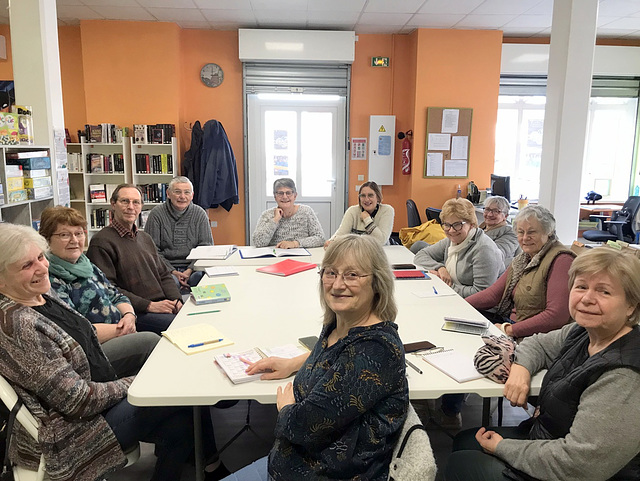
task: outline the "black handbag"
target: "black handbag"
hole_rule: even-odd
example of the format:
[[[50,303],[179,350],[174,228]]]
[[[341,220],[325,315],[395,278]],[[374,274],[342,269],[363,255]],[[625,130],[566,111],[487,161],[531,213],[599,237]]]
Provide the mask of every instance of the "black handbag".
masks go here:
[[[9,451],[11,439],[13,432],[14,423],[18,412],[22,406],[22,402],[19,398],[11,409],[5,428],[5,434],[6,438],[5,443],[5,452],[2,473],[0,473],[0,481],[13,481],[14,479],[12,464],[9,458]]]

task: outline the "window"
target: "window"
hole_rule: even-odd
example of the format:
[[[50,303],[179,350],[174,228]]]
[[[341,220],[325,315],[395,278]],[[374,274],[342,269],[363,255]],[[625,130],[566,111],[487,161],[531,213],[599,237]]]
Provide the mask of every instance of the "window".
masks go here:
[[[594,79],[590,103],[584,164],[580,191],[585,194],[592,190],[601,194],[605,201],[624,201],[636,188],[637,181],[630,183],[638,175],[632,175],[638,101],[638,79]],[[522,195],[531,199],[538,199],[539,181],[545,103],[544,86],[546,79],[512,79],[501,79],[496,135],[496,148],[494,174],[511,176],[511,191],[514,199]]]

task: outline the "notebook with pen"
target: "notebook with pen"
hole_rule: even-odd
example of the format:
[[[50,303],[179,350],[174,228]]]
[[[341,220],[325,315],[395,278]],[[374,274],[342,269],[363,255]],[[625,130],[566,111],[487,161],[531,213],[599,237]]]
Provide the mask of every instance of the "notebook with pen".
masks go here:
[[[167,339],[186,354],[190,355],[201,352],[231,345],[233,341],[226,337],[214,327],[208,324],[198,324],[179,328],[173,328],[162,332],[162,336]]]
[[[460,383],[466,382],[472,380],[483,378],[484,376],[477,372],[473,363],[473,358],[464,354],[451,349],[443,349],[445,350],[429,352],[422,355],[423,360],[450,377]]]
[[[238,384],[258,380],[263,373],[248,375],[245,371],[249,365],[265,357],[272,356],[287,358],[292,358],[297,356],[306,352],[292,344],[262,350],[258,347],[251,349],[239,352],[219,354],[215,356],[215,362],[220,366],[227,376],[234,384]]]

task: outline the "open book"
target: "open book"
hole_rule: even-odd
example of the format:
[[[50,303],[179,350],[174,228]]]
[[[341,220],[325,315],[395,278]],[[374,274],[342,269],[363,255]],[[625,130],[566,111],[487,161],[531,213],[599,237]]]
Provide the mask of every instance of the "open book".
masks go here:
[[[215,356],[216,363],[222,368],[225,373],[234,384],[238,384],[256,380],[258,380],[263,373],[249,375],[245,372],[249,364],[256,362],[264,357],[273,356],[288,358],[296,357],[307,352],[299,348],[292,344],[262,350],[255,348],[240,352],[220,354]]]
[[[192,249],[186,259],[191,260],[208,259],[215,260],[225,260],[237,250],[237,245],[215,245],[213,246],[198,246]]]
[[[298,256],[311,256],[310,252],[305,248],[301,248],[283,249],[271,247],[264,247],[260,248],[252,247],[244,247],[240,249],[240,256],[244,259],[250,258],[269,257]]]
[[[162,332],[162,336],[166,338],[184,352],[188,355],[226,346],[233,344],[233,342],[212,326],[207,324],[199,324],[180,328],[171,329]]]
[[[458,332],[467,334],[484,335],[489,327],[489,321],[485,319],[481,320],[465,319],[449,317],[444,317],[445,322],[442,327],[443,330]]]

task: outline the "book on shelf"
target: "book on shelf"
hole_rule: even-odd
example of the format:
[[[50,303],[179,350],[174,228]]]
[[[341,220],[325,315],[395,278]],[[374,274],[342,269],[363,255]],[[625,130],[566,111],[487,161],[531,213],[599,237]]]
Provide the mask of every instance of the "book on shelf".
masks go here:
[[[475,369],[472,357],[452,349],[443,349],[445,350],[429,352],[422,355],[423,360],[450,377],[460,383],[485,377]]]
[[[219,354],[214,357],[215,361],[234,384],[239,384],[252,381],[259,380],[263,373],[249,375],[245,372],[249,364],[258,361],[264,357],[275,356],[283,358],[293,358],[305,353],[305,351],[292,344],[280,346],[269,349],[254,348],[239,352]]]
[[[214,260],[224,260],[231,256],[237,249],[237,245],[214,245],[212,246],[198,246],[192,249],[187,257],[187,260],[209,259]]]
[[[176,136],[175,124],[134,124],[134,144],[172,144],[172,138]]]
[[[119,127],[114,124],[108,123],[101,123],[97,125],[85,124],[84,136],[89,143],[122,143],[123,138],[126,134],[126,130]],[[82,132],[78,131],[80,137]]]
[[[146,126],[142,124],[134,124],[134,143],[139,144],[144,144],[148,143],[147,133]]]
[[[49,152],[45,150],[40,151],[35,151],[13,152],[6,152],[6,159],[26,159],[42,157],[49,157]]]
[[[168,184],[162,183],[157,183],[153,184],[142,184],[138,185],[142,193],[142,198],[145,203],[160,203],[165,202],[167,198],[167,194]]]
[[[259,248],[253,247],[244,247],[240,249],[240,256],[244,259],[248,258],[271,257],[301,256],[311,256],[311,253],[305,248],[299,248],[285,249],[270,247],[263,247]]]
[[[152,128],[151,131],[152,136],[151,139],[151,143],[156,144],[160,144],[164,143],[164,132],[162,128]]]
[[[110,225],[110,209],[106,208],[99,208],[91,210],[90,220],[90,224],[92,229],[100,229],[109,225]]]
[[[92,203],[107,203],[106,188],[105,184],[89,184],[89,197]]]
[[[198,353],[209,350],[226,346],[233,344],[233,341],[228,338],[214,327],[209,324],[198,324],[180,328],[170,328],[166,331],[162,331],[162,336],[166,338],[186,354],[189,355]]]
[[[315,263],[310,263],[298,261],[291,259],[286,259],[274,264],[257,268],[256,271],[279,276],[285,277],[318,267]]]
[[[224,302],[231,300],[230,294],[225,284],[212,284],[214,285],[196,286],[191,288],[191,297],[196,305],[200,305]]]
[[[87,171],[91,173],[104,173],[104,166],[103,159],[101,154],[87,154]]]

